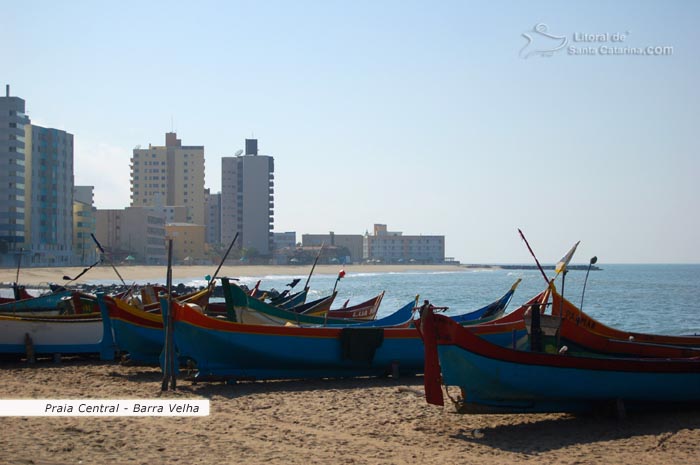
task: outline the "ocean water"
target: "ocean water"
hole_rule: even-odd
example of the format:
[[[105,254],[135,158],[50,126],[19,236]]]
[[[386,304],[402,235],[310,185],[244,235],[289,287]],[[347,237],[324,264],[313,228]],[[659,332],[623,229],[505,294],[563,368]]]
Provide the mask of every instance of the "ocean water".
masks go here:
[[[630,331],[677,335],[684,334],[700,334],[700,265],[607,265],[599,263],[600,270],[590,272],[583,297],[583,310],[607,325]],[[545,280],[538,270],[467,269],[455,272],[348,273],[338,284],[338,295],[333,307],[338,307],[348,299],[350,306],[375,296],[382,291],[386,291],[379,313],[381,317],[394,311],[419,295],[421,301],[427,299],[437,306],[449,306],[448,314],[462,313],[482,307],[503,295],[518,278],[522,279],[508,309],[513,310],[545,288]],[[567,274],[562,287],[561,275],[556,282],[557,289],[578,307],[581,303],[586,270],[571,270]],[[231,276],[250,287],[262,279],[261,288],[283,290],[293,278],[302,278],[297,288],[302,289],[307,276]],[[309,300],[330,294],[338,276],[313,274],[309,284],[311,289]],[[201,286],[206,283],[200,276],[174,282]],[[553,270],[545,270],[549,277],[554,275]]]
[[[598,263],[600,270],[590,272],[583,297],[583,310],[603,323],[623,330],[673,335],[700,334],[700,265],[609,265]],[[545,280],[538,270],[467,269],[456,272],[432,272],[348,273],[338,284],[338,294],[333,308],[340,307],[347,299],[352,306],[386,291],[378,316],[387,315],[419,296],[421,301],[427,299],[437,306],[449,306],[448,314],[457,314],[477,309],[501,297],[518,278],[522,279],[507,311],[513,310],[545,288]],[[570,270],[562,286],[561,275],[556,282],[557,289],[564,292],[565,297],[577,306],[581,305],[586,270]],[[261,289],[274,288],[281,291],[293,278],[302,278],[296,289],[302,289],[307,276],[290,275],[286,276],[229,276],[252,288],[261,279]],[[314,299],[330,294],[336,281],[337,274],[330,275],[314,274],[310,281],[309,299]],[[206,284],[204,277],[194,276],[186,279],[175,280],[174,284],[202,286]],[[87,281],[91,284],[111,284],[103,281]],[[545,270],[549,277],[554,275],[553,270]]]

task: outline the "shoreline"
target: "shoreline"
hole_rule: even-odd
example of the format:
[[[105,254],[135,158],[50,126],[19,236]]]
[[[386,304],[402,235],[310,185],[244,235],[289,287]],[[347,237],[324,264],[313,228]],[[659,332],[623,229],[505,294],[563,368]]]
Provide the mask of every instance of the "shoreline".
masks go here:
[[[413,272],[463,272],[476,269],[462,265],[376,265],[355,264],[351,265],[317,265],[313,274],[322,275],[337,275],[342,268],[347,274],[356,273],[390,273]],[[218,276],[239,277],[291,276],[300,277],[307,277],[312,268],[308,265],[295,266],[249,265],[230,265],[221,267]],[[19,284],[26,286],[46,285],[53,283],[61,284],[64,276],[75,277],[83,271],[83,267],[57,267],[53,268],[28,268],[20,269]],[[138,282],[166,283],[166,266],[137,266],[118,266],[117,270],[127,283]],[[216,270],[215,266],[175,266],[172,270],[173,279],[203,279],[208,275],[213,275]],[[102,263],[84,274],[75,284],[84,284],[96,281],[120,281],[111,266]],[[17,276],[17,269],[3,268],[0,272],[0,283],[11,286]]]

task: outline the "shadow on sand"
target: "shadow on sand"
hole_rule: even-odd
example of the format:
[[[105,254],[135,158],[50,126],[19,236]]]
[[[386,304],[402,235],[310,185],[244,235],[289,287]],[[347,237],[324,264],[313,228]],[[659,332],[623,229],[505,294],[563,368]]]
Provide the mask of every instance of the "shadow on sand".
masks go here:
[[[658,444],[650,449],[661,447],[668,439],[681,430],[700,428],[700,410],[675,409],[664,411],[629,413],[625,419],[619,419],[611,414],[572,415],[562,414],[556,416],[536,414],[498,415],[503,418],[502,424],[475,430],[463,430],[458,433],[451,435],[452,439],[486,445],[499,450],[529,454],[536,454],[565,448],[579,444],[587,444],[628,439],[640,436],[659,436]]]

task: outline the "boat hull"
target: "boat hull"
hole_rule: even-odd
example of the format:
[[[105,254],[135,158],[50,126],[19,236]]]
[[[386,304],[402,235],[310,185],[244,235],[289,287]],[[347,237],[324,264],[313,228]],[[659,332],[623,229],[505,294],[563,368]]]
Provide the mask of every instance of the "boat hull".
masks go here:
[[[193,361],[196,365],[199,378],[212,377],[234,379],[273,379],[372,376],[378,376],[396,372],[409,376],[423,371],[423,351],[422,344],[414,328],[399,329],[383,328],[312,328],[281,326],[250,325],[219,320],[205,316],[189,308],[175,305],[174,339],[182,363]],[[367,351],[363,343],[375,344],[374,351]]]
[[[163,321],[160,313],[153,314],[134,308],[119,299],[104,298],[97,298],[102,310],[108,313],[114,333],[115,342],[120,352],[126,352],[130,361],[147,364],[158,364],[164,342]]]
[[[180,364],[194,361],[200,378],[210,377],[236,379],[277,379],[366,376],[380,376],[388,374],[415,375],[424,372],[424,352],[423,343],[416,328],[393,328],[356,325],[345,327],[309,327],[252,325],[230,322],[206,316],[190,308],[174,304],[174,339],[180,358]],[[494,325],[474,326],[471,330],[494,342],[509,345],[525,334],[525,329],[512,329],[516,326],[511,324],[502,328]]]
[[[99,353],[103,360],[114,360],[115,347],[110,323],[104,325],[102,319],[98,318],[48,317],[50,318],[0,316],[0,353],[21,355],[32,351],[35,355]]]
[[[460,326],[446,317],[430,314],[422,324],[426,350],[426,366],[439,362],[442,382],[445,386],[456,386],[462,389],[461,411],[487,413],[524,412],[570,412],[587,411],[599,405],[623,402],[627,407],[642,408],[671,403],[695,403],[700,401],[700,358],[586,357],[523,351],[495,345]],[[431,385],[439,380],[437,376],[426,380],[426,391],[434,392]],[[429,347],[437,347],[437,360],[433,359]],[[429,398],[429,402],[439,404],[441,400]]]

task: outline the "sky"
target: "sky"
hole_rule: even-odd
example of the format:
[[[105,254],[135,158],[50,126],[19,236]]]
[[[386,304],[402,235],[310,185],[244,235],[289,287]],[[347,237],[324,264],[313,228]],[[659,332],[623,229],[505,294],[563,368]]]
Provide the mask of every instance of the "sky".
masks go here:
[[[7,2],[0,13],[0,84],[11,84],[11,94],[24,99],[32,123],[74,133],[75,184],[95,186],[96,208],[122,208],[129,205],[129,161],[136,146],[164,145],[165,133],[175,129],[184,145],[205,146],[206,187],[220,192],[221,159],[243,148],[245,138],[258,138],[260,154],[275,156],[275,232],[309,233],[364,234],[377,222],[408,235],[445,235],[446,255],[467,263],[533,263],[517,229],[523,231],[541,262],[554,263],[580,240],[574,263],[586,263],[594,254],[604,263],[700,263],[699,153],[700,103],[700,3],[685,1],[555,2],[483,1],[241,1],[203,2],[32,2],[31,9],[20,2]]]

